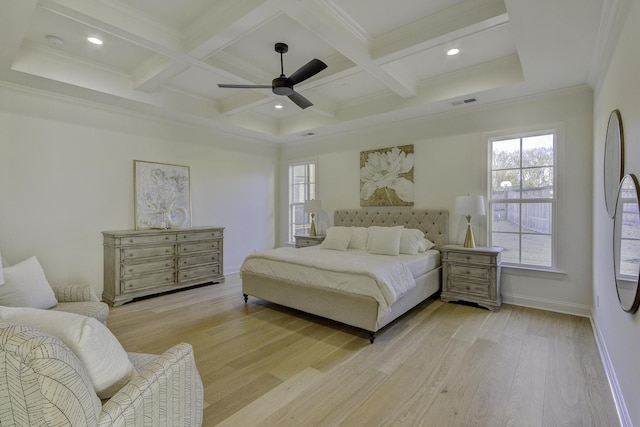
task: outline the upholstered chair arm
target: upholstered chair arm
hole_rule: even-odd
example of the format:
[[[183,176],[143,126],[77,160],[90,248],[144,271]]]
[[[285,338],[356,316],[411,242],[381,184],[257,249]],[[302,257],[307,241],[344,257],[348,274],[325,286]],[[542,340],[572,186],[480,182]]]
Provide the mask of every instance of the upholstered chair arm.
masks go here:
[[[138,374],[109,400],[103,406],[99,418],[99,426],[151,426],[155,427],[166,426],[202,426],[203,407],[203,385],[195,364],[193,350],[190,344],[179,343],[138,370]]]
[[[66,285],[53,285],[51,286],[54,292],[56,299],[60,302],[96,302],[100,301],[92,287],[82,284],[70,284]]]

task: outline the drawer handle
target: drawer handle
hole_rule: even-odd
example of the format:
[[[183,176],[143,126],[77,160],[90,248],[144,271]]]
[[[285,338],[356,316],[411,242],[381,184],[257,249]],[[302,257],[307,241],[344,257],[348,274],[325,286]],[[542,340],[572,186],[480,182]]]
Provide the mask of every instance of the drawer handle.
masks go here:
[[[470,256],[466,256],[466,259],[469,260],[472,258]]]
[[[169,240],[169,236],[167,236],[166,235],[165,240]]]
[[[165,266],[168,267],[171,265],[168,263],[166,263]]]
[[[165,253],[169,253],[170,252],[167,248],[165,251]]]
[[[468,290],[470,290],[471,286],[470,288],[470,285],[467,285],[466,288]]]
[[[167,277],[166,276],[165,281],[170,281],[170,279],[171,278]]]
[[[466,271],[466,274],[469,275],[470,273],[470,271]]]
[[[132,243],[135,241],[132,239],[130,239],[129,242]]]
[[[132,272],[135,270],[132,268],[131,268],[127,271]]]

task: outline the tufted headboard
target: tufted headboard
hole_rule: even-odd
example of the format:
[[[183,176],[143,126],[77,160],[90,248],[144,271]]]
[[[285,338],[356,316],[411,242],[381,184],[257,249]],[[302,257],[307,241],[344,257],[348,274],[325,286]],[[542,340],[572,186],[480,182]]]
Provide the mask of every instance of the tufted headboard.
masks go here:
[[[357,210],[336,210],[334,213],[334,226],[354,226],[358,227],[381,226],[390,226],[403,225],[407,228],[419,229],[425,233],[426,237],[438,247],[440,247],[449,243],[449,222],[447,210],[393,210],[371,209],[361,209]]]

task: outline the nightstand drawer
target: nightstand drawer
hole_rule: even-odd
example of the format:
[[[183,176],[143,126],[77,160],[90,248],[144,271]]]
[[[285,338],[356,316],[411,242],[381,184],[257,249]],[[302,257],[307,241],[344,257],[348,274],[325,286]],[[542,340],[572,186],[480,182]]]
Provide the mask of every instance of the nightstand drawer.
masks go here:
[[[477,263],[485,264],[489,264],[493,262],[492,260],[493,256],[486,255],[466,253],[467,254],[452,252],[448,254],[448,260],[452,262]]]
[[[490,283],[488,282],[486,283],[457,281],[453,279],[449,282],[449,287],[450,291],[456,292],[488,298],[490,295],[489,289]]]
[[[488,268],[480,267],[475,267],[470,265],[466,265],[450,264],[449,269],[449,275],[463,280],[466,278],[473,280],[488,281],[489,279],[490,270]]]

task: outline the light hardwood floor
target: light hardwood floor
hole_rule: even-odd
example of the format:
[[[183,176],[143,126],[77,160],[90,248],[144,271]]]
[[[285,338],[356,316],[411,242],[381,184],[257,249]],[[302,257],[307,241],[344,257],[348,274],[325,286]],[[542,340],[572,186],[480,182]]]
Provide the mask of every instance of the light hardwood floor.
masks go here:
[[[246,306],[242,299],[239,277],[227,277],[226,283],[201,287],[133,302],[111,310],[108,324],[127,351],[158,353],[183,340],[192,344],[205,389],[204,426],[215,426],[587,426],[606,427],[619,425],[611,394],[588,319],[508,305],[499,312],[429,299],[381,331],[373,345],[369,344],[366,332],[252,298]]]

